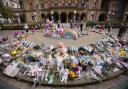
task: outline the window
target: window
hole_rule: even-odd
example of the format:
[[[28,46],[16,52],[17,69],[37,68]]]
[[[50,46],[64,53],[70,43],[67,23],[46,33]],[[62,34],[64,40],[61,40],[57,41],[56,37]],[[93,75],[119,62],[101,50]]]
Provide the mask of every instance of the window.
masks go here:
[[[12,7],[14,7],[14,4],[12,4]]]

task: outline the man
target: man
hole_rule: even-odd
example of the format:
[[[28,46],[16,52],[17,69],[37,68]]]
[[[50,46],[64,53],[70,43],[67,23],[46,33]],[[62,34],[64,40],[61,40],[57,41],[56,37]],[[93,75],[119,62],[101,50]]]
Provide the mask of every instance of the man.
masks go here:
[[[112,28],[111,23],[109,23],[108,26],[108,32],[109,34]]]
[[[123,31],[123,35],[125,35],[127,27],[127,24],[124,24]]]
[[[83,21],[81,21],[80,26],[81,33],[83,30]]]
[[[123,34],[126,30],[125,31],[126,28],[124,24],[125,23],[122,23],[119,30],[118,37],[118,38],[122,38]]]

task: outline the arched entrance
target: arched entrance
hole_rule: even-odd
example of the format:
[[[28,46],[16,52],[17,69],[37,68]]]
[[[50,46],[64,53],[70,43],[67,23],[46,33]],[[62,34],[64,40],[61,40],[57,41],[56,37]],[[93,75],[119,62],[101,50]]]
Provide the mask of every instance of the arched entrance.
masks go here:
[[[50,13],[49,12],[47,15],[47,20],[48,18],[51,22],[52,18]]]
[[[82,13],[81,16],[80,20],[81,20],[85,21],[86,19],[86,13]]]
[[[56,12],[55,11],[53,15],[54,19],[54,21],[56,24],[59,20],[59,14]]]
[[[60,15],[61,23],[66,23],[67,21],[67,16],[65,12],[62,12]]]
[[[20,19],[21,23],[25,23],[26,22],[26,18],[25,14],[21,14],[20,17]]]
[[[73,14],[75,13],[71,12],[68,14],[68,22],[72,22],[71,21],[73,18]]]
[[[46,19],[46,18],[45,14],[42,13],[41,16],[43,23]]]
[[[99,15],[99,21],[106,21],[106,15],[103,13]]]
[[[80,21],[80,17],[79,13],[76,13],[76,21]]]

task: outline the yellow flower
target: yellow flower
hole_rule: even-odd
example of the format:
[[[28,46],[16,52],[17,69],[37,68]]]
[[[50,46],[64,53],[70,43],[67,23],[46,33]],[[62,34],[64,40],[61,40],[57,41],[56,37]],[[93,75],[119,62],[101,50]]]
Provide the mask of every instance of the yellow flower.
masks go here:
[[[121,49],[119,53],[120,57],[125,57],[126,55],[126,51],[122,49],[122,51]]]
[[[72,71],[70,71],[70,75],[69,73],[70,77],[75,78],[77,77],[76,73]]]
[[[72,64],[72,67],[77,67],[77,64]]]
[[[11,55],[13,56],[17,54],[19,52],[15,49],[11,51]]]
[[[28,48],[28,51],[32,51],[32,48]]]

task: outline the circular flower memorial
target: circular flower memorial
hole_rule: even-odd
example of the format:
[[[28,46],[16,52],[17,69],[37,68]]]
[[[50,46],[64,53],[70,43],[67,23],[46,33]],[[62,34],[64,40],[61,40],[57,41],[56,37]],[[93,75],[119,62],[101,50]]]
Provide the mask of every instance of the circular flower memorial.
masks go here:
[[[33,42],[28,41],[29,37],[30,37],[39,32],[32,32],[26,33],[23,32],[19,33],[15,33],[13,38],[6,38],[8,37],[1,38],[0,45],[0,67],[3,71],[3,73],[7,75],[12,77],[16,77],[19,79],[31,82],[43,84],[67,85],[77,84],[90,83],[91,83],[108,79],[118,75],[124,71],[128,69],[128,42],[124,40],[120,40],[115,37],[114,35],[104,34],[100,40],[94,44],[85,45],[79,46],[65,45],[65,43],[60,41],[57,42],[55,46],[51,44],[47,45],[46,43],[42,44],[38,44]],[[72,36],[75,40],[76,34],[75,32],[70,32],[70,30],[66,30],[64,34],[62,35],[72,35]]]

